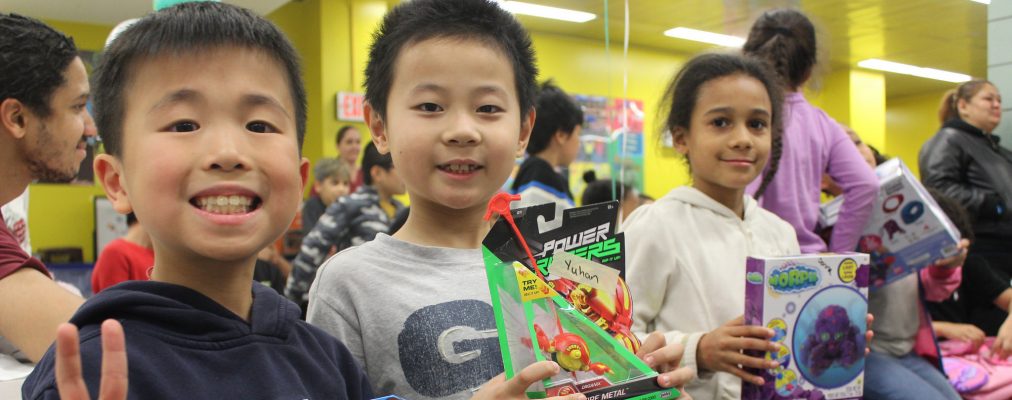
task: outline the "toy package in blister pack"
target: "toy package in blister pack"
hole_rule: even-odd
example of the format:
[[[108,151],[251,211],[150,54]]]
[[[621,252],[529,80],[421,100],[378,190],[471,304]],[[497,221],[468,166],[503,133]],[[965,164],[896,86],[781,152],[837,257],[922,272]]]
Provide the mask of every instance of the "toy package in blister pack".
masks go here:
[[[824,254],[783,257],[749,257],[747,261],[745,313],[745,324],[769,327],[776,333],[773,340],[781,346],[778,352],[749,352],[779,363],[778,368],[755,371],[766,383],[761,386],[745,383],[742,387],[742,400],[815,399],[861,399],[863,392],[869,261],[869,255],[857,253],[835,254]]]
[[[507,204],[516,197],[498,195],[490,204],[490,217],[494,214],[501,216],[483,242],[483,253],[507,379],[513,377],[526,366],[541,360],[553,360],[562,367],[558,374],[528,388],[528,396],[534,398],[582,392],[588,399],[647,399],[678,398],[678,390],[661,388],[656,382],[657,374],[634,355],[640,343],[631,332],[631,302],[622,276],[624,248],[623,236],[615,234],[614,222],[618,211],[618,202],[613,202],[566,210],[561,221],[555,221],[554,206],[550,204],[510,210]],[[548,231],[546,225],[557,225]]]
[[[856,251],[869,254],[871,258],[870,287],[874,290],[930,265],[940,259],[954,255],[958,252],[957,245],[961,237],[958,231],[924,187],[900,159],[894,158],[876,167],[876,171],[880,184],[878,195],[873,205],[873,213],[861,236]],[[821,224],[827,226],[835,223],[843,198],[839,197],[821,206]]]

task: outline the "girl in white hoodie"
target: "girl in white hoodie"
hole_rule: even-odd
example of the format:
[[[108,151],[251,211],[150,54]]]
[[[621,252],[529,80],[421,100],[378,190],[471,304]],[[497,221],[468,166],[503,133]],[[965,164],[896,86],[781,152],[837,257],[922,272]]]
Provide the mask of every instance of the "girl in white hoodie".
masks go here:
[[[665,333],[668,343],[679,342],[686,346],[682,363],[697,372],[699,378],[684,387],[695,400],[740,398],[741,378],[760,385],[763,380],[741,368],[775,368],[777,363],[741,354],[741,350],[777,351],[778,347],[770,341],[774,332],[764,327],[743,325],[746,256],[798,254],[800,249],[792,226],[757,205],[756,201],[745,194],[746,186],[756,178],[772,157],[757,198],[775,173],[779,152],[782,94],[779,83],[760,62],[737,55],[711,54],[700,56],[687,63],[668,87],[665,97],[665,129],[671,133],[676,150],[685,157],[691,170],[692,186],[676,188],[653,204],[637,209],[624,224],[628,247],[627,281],[634,303],[634,331],[641,334],[658,330]]]

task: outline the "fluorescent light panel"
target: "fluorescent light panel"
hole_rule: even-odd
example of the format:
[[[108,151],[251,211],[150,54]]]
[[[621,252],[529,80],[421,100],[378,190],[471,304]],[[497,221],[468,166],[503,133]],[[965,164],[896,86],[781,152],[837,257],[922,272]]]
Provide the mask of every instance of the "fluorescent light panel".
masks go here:
[[[675,27],[664,32],[665,36],[700,42],[728,47],[739,48],[745,43],[745,39],[740,37],[704,31],[683,27]]]
[[[970,0],[972,1],[984,4],[991,4],[991,0]]]
[[[513,13],[572,22],[583,23],[595,19],[597,15],[590,13],[560,8],[546,6],[516,1],[502,1],[498,4],[504,9]]]
[[[877,59],[867,59],[856,63],[859,67],[889,72],[914,76],[925,78],[957,83],[963,82],[971,80],[971,76],[964,74],[941,70],[916,66]]]

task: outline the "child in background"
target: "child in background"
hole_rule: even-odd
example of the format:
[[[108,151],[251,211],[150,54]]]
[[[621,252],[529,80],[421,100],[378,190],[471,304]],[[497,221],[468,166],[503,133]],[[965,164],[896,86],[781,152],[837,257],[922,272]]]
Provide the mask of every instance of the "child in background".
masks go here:
[[[304,202],[302,210],[302,228],[304,232],[310,232],[324,213],[327,207],[339,198],[348,194],[351,183],[352,174],[347,164],[343,163],[339,159],[325,158],[318,161],[313,170],[314,174],[314,190],[316,194]]]
[[[629,185],[607,179],[596,180],[596,174],[593,170],[589,170],[582,175],[586,185],[581,196],[581,205],[588,205],[611,201],[617,198],[620,202],[620,207],[621,211],[618,217],[620,222],[626,220],[633,211],[641,205],[641,201],[638,192]]]
[[[1012,354],[1012,320],[1009,316],[1009,311],[1012,304],[1012,287],[1007,276],[1000,271],[993,269],[986,258],[977,256],[970,250],[962,267],[962,279],[959,287],[946,300],[925,302],[932,319],[932,327],[938,337],[970,343],[974,352],[978,349],[988,336],[996,337],[991,350],[1002,359]],[[954,200],[929,187],[928,191],[959,231],[963,238],[973,241],[974,235],[967,210]]]
[[[297,211],[309,166],[300,153],[306,118],[305,93],[294,48],[277,27],[251,11],[220,2],[190,2],[149,14],[124,31],[108,48],[95,75],[95,117],[107,152],[96,157],[95,170],[117,212],[135,212],[150,236],[156,252],[151,281],[125,282],[93,296],[70,320],[81,328],[79,364],[91,398],[98,397],[99,375],[108,364],[101,357],[100,342],[116,338],[115,329],[100,329],[103,320],[119,319],[127,340],[111,356],[127,351],[129,374],[129,399],[368,399],[374,397],[364,375],[345,347],[328,334],[299,320],[299,307],[252,280],[256,254],[285,230]],[[52,346],[23,385],[23,399],[58,399],[54,372],[54,350]],[[64,324],[59,335],[61,360],[77,346],[62,348],[71,328]]]
[[[536,99],[536,118],[527,149],[528,157],[520,166],[512,186],[512,192],[522,195],[522,200],[514,206],[522,207],[551,202],[558,204],[556,208],[560,216],[562,210],[572,207],[575,203],[567,178],[557,171],[561,168],[568,167],[578,156],[580,144],[580,134],[584,117],[583,111],[568,94],[550,80],[543,83],[539,89]]]
[[[744,190],[767,167],[762,182],[769,182],[776,170],[776,153],[771,160],[770,148],[780,134],[782,93],[777,78],[758,61],[737,55],[707,54],[689,61],[666,89],[664,128],[673,135],[675,147],[688,161],[693,185],[676,188],[650,205],[638,208],[623,225],[628,246],[627,282],[634,304],[634,332],[663,331],[669,343],[682,343],[686,346],[682,363],[699,375],[685,389],[696,400],[739,399],[742,379],[762,385],[762,379],[744,369],[776,368],[775,362],[742,354],[743,350],[776,351],[777,345],[769,341],[775,333],[766,327],[743,325],[746,257],[794,255],[800,251],[792,226],[760,207]]]
[[[404,193],[404,184],[398,173],[389,154],[378,153],[375,143],[369,142],[364,151],[362,167],[365,174],[364,183],[355,193],[341,198],[329,205],[313,229],[304,236],[299,252],[292,263],[293,268],[285,289],[286,296],[297,303],[305,310],[308,303],[308,291],[317,274],[317,269],[331,253],[333,247],[339,251],[373,240],[378,233],[387,233],[394,217],[403,205],[392,196]]]
[[[375,145],[385,153],[389,152],[405,181],[412,203],[406,223],[394,236],[379,233],[373,241],[343,251],[323,264],[311,290],[308,320],[344,341],[365,368],[377,392],[415,400],[436,399],[526,399],[525,390],[531,383],[558,373],[559,365],[548,361],[532,364],[511,380],[505,380],[497,330],[480,245],[492,225],[483,220],[489,200],[505,182],[514,165],[514,157],[524,149],[535,120],[534,106],[536,66],[529,36],[516,19],[491,0],[416,0],[399,4],[388,13],[375,36],[366,69],[365,114]],[[643,355],[655,368],[677,363],[678,348],[664,345],[659,334],[644,342]],[[668,388],[685,380],[687,371],[672,371],[659,376],[659,383]]]
[[[940,301],[946,299],[959,286],[961,279],[961,266],[966,258],[969,241],[963,238],[958,246],[960,252],[955,256],[937,261],[936,263],[869,293],[868,311],[876,317],[875,338],[870,343],[871,352],[866,356],[864,398],[870,400],[905,400],[946,399],[955,400],[960,398],[943,373],[940,353],[931,324],[931,319],[921,301]]]
[[[783,124],[784,134],[782,144],[774,143],[773,153],[783,152],[778,171],[773,181],[753,182],[749,187],[749,193],[763,193],[760,205],[794,226],[803,253],[813,253],[825,251],[842,252],[855,251],[861,233],[872,213],[872,205],[878,189],[878,180],[843,129],[823,111],[807,102],[802,93],[803,87],[813,73],[817,53],[815,29],[810,20],[801,12],[791,9],[775,9],[762,14],[753,25],[743,50],[746,55],[757,57],[767,62],[779,76],[786,91],[784,107],[786,117]],[[819,236],[816,229],[819,214],[821,181],[825,172],[843,189],[844,202],[828,245]]]
[[[115,239],[106,245],[96,261],[91,278],[92,292],[96,294],[106,288],[127,280],[148,280],[154,263],[154,252],[150,238],[138,220],[133,212],[127,214],[128,231],[123,237]]]

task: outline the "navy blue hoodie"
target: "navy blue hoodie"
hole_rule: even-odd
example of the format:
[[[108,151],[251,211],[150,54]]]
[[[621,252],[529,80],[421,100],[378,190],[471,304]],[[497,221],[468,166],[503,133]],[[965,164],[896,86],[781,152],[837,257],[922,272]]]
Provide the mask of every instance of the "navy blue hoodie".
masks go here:
[[[101,351],[100,324],[109,317],[119,320],[124,327],[128,358],[130,399],[274,399],[279,400],[368,399],[374,397],[366,377],[344,345],[323,331],[299,320],[300,308],[271,289],[251,282],[253,298],[251,317],[248,323],[213,300],[187,287],[154,281],[128,281],[104,290],[85,303],[70,320],[81,329],[81,349],[84,377],[93,398],[97,398],[100,379]],[[55,354],[52,346],[26,381],[22,389],[23,399],[59,399],[55,383]]]

